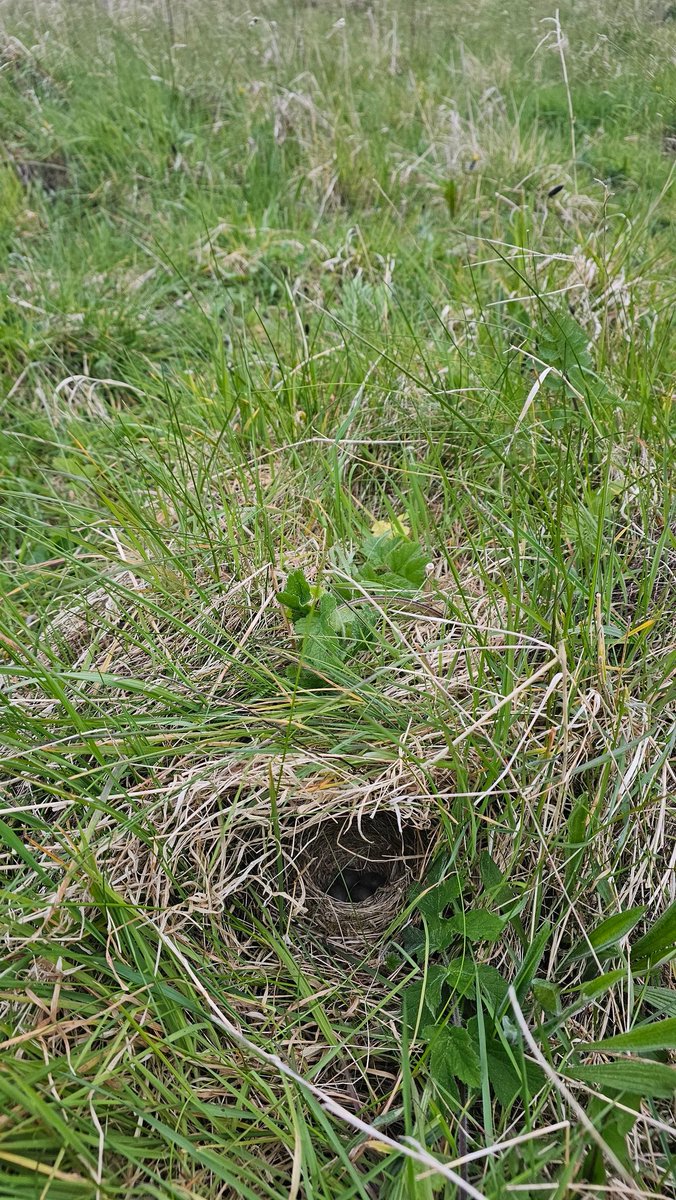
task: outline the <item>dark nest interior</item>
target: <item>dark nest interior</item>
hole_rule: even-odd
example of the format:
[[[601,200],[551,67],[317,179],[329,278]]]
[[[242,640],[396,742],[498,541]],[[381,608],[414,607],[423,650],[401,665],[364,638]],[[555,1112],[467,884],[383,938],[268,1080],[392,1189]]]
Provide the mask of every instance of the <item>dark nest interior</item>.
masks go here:
[[[432,831],[421,831],[399,821],[393,812],[382,812],[370,817],[338,819],[327,819],[301,835],[301,848],[296,860],[297,879],[296,888],[304,890],[306,914],[314,928],[331,942],[357,950],[366,943],[379,940],[404,907],[406,894],[412,883],[420,877],[428,848],[434,839]]]

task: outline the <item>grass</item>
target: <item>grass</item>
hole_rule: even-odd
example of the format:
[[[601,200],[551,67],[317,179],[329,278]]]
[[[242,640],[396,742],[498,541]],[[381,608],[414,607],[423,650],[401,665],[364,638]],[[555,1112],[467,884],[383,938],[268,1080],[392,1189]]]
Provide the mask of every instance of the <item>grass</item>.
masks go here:
[[[47,3],[2,5],[0,576],[2,963],[0,975],[0,1199],[198,1198],[660,1197],[673,1195],[675,1002],[673,630],[675,574],[670,406],[673,377],[673,9],[665,5],[485,3],[224,5]],[[370,921],[335,943],[312,864],[314,839],[375,814],[393,814],[419,858]],[[301,570],[314,590],[286,608],[276,596]]]

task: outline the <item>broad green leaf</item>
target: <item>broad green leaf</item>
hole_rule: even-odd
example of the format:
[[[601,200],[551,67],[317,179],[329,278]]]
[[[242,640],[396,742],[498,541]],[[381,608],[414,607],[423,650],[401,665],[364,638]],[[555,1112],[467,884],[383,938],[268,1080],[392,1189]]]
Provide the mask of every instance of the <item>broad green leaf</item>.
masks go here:
[[[451,960],[446,969],[446,981],[453,995],[466,997],[473,994],[476,984],[475,968],[471,960],[465,957]],[[453,932],[453,937],[457,936]]]
[[[410,984],[404,991],[404,1009],[408,1026],[411,1032],[413,1031],[422,999],[423,1004],[419,1029],[423,1029],[428,1025],[434,1023],[443,1006],[442,992],[446,979],[446,968],[441,964],[433,964],[428,967],[425,979]]]
[[[445,949],[455,937],[456,932],[450,920],[444,915],[448,906],[460,893],[460,885],[456,875],[423,892],[417,901],[417,905],[424,918],[428,933],[430,948],[433,952]]]
[[[426,977],[423,982],[425,991],[425,1001],[432,1014],[436,1016],[442,1006],[442,990],[446,980],[446,967],[442,964],[432,964],[428,966]]]
[[[409,592],[420,590],[425,580],[428,557],[417,543],[410,541],[405,537],[386,534],[379,537],[370,537],[365,539],[363,548],[366,560],[359,573],[363,580],[376,583],[385,588]]]
[[[470,941],[474,942],[485,941],[494,942],[498,940],[505,926],[505,922],[497,916],[482,909],[477,909],[458,914],[451,919],[448,923],[454,931],[460,934]]]
[[[504,883],[504,877],[501,871],[488,851],[483,851],[480,856],[479,863],[479,869],[481,878],[484,888],[494,892]]]
[[[429,1008],[423,995],[423,981],[410,984],[403,992],[402,1003],[404,1020],[410,1036],[412,1036],[417,1026],[419,1032],[429,1025],[434,1023],[434,1014]]]
[[[459,1080],[471,1087],[478,1088],[481,1083],[481,1069],[478,1051],[467,1030],[456,1025],[447,1025],[435,1038],[432,1045],[430,1057],[430,1068],[433,1078],[443,1084],[449,1076]]]
[[[532,988],[535,998],[545,1012],[550,1015],[556,1015],[561,1011],[560,996],[560,990],[556,985],[546,980],[534,980],[532,984]]]
[[[629,1092],[644,1098],[659,1098],[672,1099],[676,1093],[676,1067],[661,1063],[630,1058],[623,1058],[611,1063],[587,1065],[566,1068],[566,1075],[570,1078],[587,1084],[601,1091],[609,1089]]]
[[[518,899],[518,892],[507,880],[487,850],[480,855],[479,868],[484,889],[489,893],[492,905],[496,907],[504,907],[511,901]]]
[[[566,883],[568,884],[578,871],[584,858],[587,845],[586,829],[589,818],[589,806],[587,798],[583,796],[576,802],[567,822],[567,848]]]
[[[486,1054],[490,1084],[496,1098],[505,1109],[509,1108],[524,1087],[521,1071],[515,1066],[499,1041],[492,1039],[487,1041]],[[526,1060],[523,1067],[525,1075],[525,1084],[527,1093],[532,1096],[540,1090],[545,1080],[541,1070],[537,1065]]]
[[[676,900],[650,928],[631,948],[632,967],[636,969],[643,964],[655,963],[666,957],[676,953]]]
[[[302,569],[298,568],[289,573],[283,590],[278,593],[279,602],[290,609],[294,620],[307,614],[311,605],[312,596],[310,588]]]
[[[597,1051],[610,1054],[627,1052],[650,1053],[658,1051],[676,1049],[676,1018],[668,1018],[663,1020],[636,1027],[625,1033],[609,1037],[597,1042],[580,1044],[577,1048],[582,1051]]]
[[[507,999],[509,985],[496,968],[489,964],[480,963],[476,965],[476,974],[484,997],[488,1002],[488,1009],[494,1013]]]
[[[461,887],[456,874],[430,887],[425,887],[416,900],[416,906],[425,917],[442,916],[448,905],[460,895]]]
[[[340,668],[344,663],[345,642],[335,630],[333,620],[337,604],[335,597],[323,595],[314,609],[294,623],[296,631],[302,638],[302,665],[304,669],[331,678],[335,673],[335,668]]]
[[[575,368],[580,369],[590,368],[592,364],[589,348],[590,340],[589,335],[580,325],[572,315],[563,310],[548,313],[539,337],[540,356],[547,365],[552,366],[566,374]]]
[[[574,946],[567,957],[570,962],[602,951],[614,945],[628,935],[642,917],[645,910],[644,906],[640,906],[612,915],[604,920],[589,933],[588,940],[583,939]]]
[[[631,1172],[632,1166],[627,1144],[627,1135],[635,1124],[642,1098],[631,1093],[621,1092],[623,1106],[633,1111],[627,1112],[614,1106],[609,1112],[607,1102],[599,1097],[592,1096],[587,1099],[587,1111],[589,1118],[602,1135],[604,1143],[615,1155],[620,1162]],[[592,1146],[589,1151],[582,1166],[583,1179],[603,1186],[608,1180],[607,1167],[599,1146]]]

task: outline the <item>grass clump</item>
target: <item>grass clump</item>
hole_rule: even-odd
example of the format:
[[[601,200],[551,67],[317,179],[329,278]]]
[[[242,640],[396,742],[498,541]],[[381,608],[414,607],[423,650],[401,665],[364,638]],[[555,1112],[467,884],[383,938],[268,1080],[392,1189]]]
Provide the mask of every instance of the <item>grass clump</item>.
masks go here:
[[[0,559],[1,802],[0,1197],[23,1200],[221,1197],[665,1197],[673,1186],[674,956],[673,592],[675,580],[672,473],[673,13],[661,5],[517,6],[423,3],[228,6],[58,3],[1,6],[2,32]],[[362,906],[327,892],[357,862],[377,870],[378,888]]]

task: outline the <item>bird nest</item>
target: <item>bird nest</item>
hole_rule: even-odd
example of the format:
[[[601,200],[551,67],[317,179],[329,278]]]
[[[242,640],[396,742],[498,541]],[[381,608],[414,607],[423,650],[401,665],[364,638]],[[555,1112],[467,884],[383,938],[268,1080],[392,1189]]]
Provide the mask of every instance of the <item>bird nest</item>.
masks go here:
[[[305,893],[305,911],[312,926],[332,942],[355,950],[380,939],[404,907],[407,891],[422,869],[425,847],[422,832],[412,826],[400,823],[393,812],[381,812],[372,816],[349,820],[330,819],[319,824],[304,838],[296,865]]]

